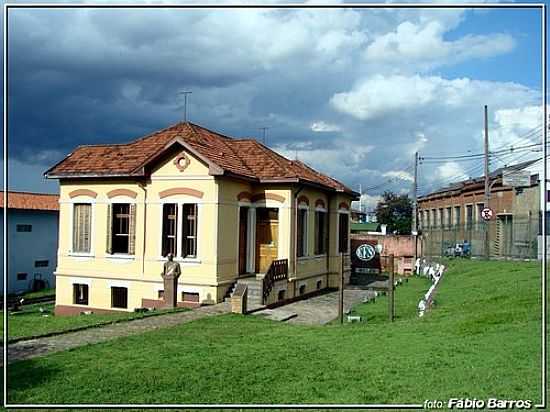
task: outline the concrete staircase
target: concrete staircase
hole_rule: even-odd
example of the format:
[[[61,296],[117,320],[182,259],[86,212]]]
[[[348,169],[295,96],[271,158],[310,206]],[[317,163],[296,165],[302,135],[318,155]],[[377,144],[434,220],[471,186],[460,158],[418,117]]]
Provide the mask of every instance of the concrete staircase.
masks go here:
[[[261,299],[263,299],[262,292],[263,284],[262,280],[256,279],[256,276],[251,276],[249,277],[239,278],[231,289],[230,294],[232,295],[235,288],[237,284],[243,284],[247,286],[247,310],[250,311],[265,307],[264,306]],[[226,301],[229,301],[229,298],[226,298]]]

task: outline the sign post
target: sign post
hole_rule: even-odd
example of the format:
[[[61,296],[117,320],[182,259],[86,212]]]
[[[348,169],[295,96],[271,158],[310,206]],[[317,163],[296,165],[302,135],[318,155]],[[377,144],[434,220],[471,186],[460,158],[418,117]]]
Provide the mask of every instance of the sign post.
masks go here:
[[[338,308],[339,318],[340,324],[343,324],[343,318],[344,312],[343,306],[344,296],[344,254],[342,253],[340,254],[341,260],[341,269],[339,287],[339,293]]]
[[[389,257],[389,263],[388,267],[389,271],[388,286],[388,297],[389,311],[388,309],[389,317],[389,321],[393,323],[394,317],[394,256],[392,253]]]

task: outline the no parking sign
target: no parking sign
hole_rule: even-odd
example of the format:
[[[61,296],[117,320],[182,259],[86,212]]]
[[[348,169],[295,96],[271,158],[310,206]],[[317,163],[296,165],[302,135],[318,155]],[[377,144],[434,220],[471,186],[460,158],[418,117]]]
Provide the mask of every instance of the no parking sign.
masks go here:
[[[484,208],[481,212],[481,216],[484,220],[488,221],[492,219],[493,215],[493,210],[489,208]]]

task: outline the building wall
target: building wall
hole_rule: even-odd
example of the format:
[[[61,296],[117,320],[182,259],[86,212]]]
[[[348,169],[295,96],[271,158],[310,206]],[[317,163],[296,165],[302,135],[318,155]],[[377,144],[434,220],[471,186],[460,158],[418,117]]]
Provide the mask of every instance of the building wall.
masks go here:
[[[57,247],[58,213],[53,211],[25,210],[9,209],[7,216],[7,237],[8,241],[7,248],[7,293],[18,293],[31,290],[33,279],[40,278],[46,281],[47,286],[55,288],[55,280],[53,273],[57,263]],[[17,224],[32,225],[32,232],[17,232]],[[17,273],[26,273],[26,280],[17,280]],[[47,261],[49,265],[36,267],[36,261]],[[0,209],[0,224],[3,231],[3,217],[4,209]],[[3,250],[3,235],[0,244]],[[3,293],[3,276],[2,279],[2,288],[0,293]],[[1,265],[3,274],[3,261]]]
[[[489,255],[494,256],[527,256],[536,252],[530,239],[536,234],[536,223],[538,219],[539,186],[518,188],[495,186],[491,192],[489,206],[494,212],[493,218],[485,224],[480,214],[484,201],[484,194],[483,185],[476,184],[460,193],[456,192],[449,192],[431,195],[419,201],[419,220],[423,233],[422,237],[426,253],[431,254],[439,254],[456,243],[461,243],[465,240],[469,241],[474,255],[485,255],[485,233],[488,232]],[[472,223],[468,225],[466,219],[467,205],[473,205]],[[460,224],[456,226],[456,208],[460,206]],[[450,226],[447,217],[449,206],[451,210]],[[438,218],[443,210],[443,222]],[[429,213],[429,225],[427,217]]]
[[[275,207],[279,209],[279,238],[278,258],[289,258],[289,276],[292,280],[310,278],[324,274],[323,288],[327,286],[327,260],[325,256],[313,256],[315,201],[320,198],[331,205],[330,219],[331,237],[329,247],[331,262],[329,270],[333,276],[340,266],[336,261],[338,205],[344,200],[350,206],[350,198],[346,195],[334,195],[330,202],[322,191],[304,189],[300,194],[310,198],[308,222],[308,256],[300,260],[294,272],[295,205],[293,201],[294,189],[290,186],[253,184],[239,180],[209,176],[207,166],[187,152],[189,163],[183,172],[174,164],[175,154],[161,162],[152,172],[149,180],[143,182],[124,180],[61,180],[60,188],[59,261],[56,272],[58,285],[56,302],[60,307],[73,306],[73,283],[89,284],[89,308],[111,309],[110,287],[117,286],[128,287],[128,310],[143,306],[142,299],[155,300],[163,286],[161,274],[166,259],[161,256],[162,210],[164,203],[194,203],[198,204],[197,257],[192,259],[176,258],[182,268],[182,275],[179,280],[179,301],[183,292],[199,294],[199,303],[220,302],[238,275],[239,207]],[[106,250],[108,227],[108,205],[115,202],[136,204],[135,251],[134,256],[109,254]],[[80,202],[92,203],[92,246],[89,254],[72,253],[72,219],[74,204]],[[264,195],[265,199],[255,199],[259,195]]]
[[[90,297],[90,307],[111,309],[110,287],[105,286],[107,280],[116,281],[128,286],[128,311],[141,306],[141,298],[158,300],[158,291],[163,285],[161,274],[165,260],[161,255],[162,209],[163,203],[194,203],[198,204],[197,257],[192,259],[176,258],[182,268],[183,273],[179,280],[182,291],[200,294],[200,302],[213,302],[217,299],[220,286],[217,275],[217,258],[218,184],[213,177],[208,175],[208,167],[188,154],[190,163],[182,173],[174,164],[174,157],[167,159],[156,168],[147,182],[112,180],[60,181],[60,205],[59,262],[56,272],[58,285],[75,284],[78,279],[91,280]],[[134,256],[109,254],[106,250],[108,226],[107,217],[108,204],[117,202],[136,204],[135,252]],[[72,217],[74,203],[83,202],[92,203],[92,240],[91,253],[87,255],[72,253]],[[58,287],[56,299],[58,305],[72,305],[72,287]],[[122,194],[110,198],[109,192],[119,189],[127,190],[134,193],[135,198]],[[83,190],[91,191],[92,196],[84,194],[73,195]],[[166,195],[170,189],[176,193]],[[192,189],[186,193],[180,189]]]

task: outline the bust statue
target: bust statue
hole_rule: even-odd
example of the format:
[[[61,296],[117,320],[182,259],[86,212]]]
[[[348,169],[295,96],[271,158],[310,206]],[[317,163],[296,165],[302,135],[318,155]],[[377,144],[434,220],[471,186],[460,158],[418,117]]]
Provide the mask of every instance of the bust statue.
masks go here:
[[[177,285],[178,279],[181,274],[181,269],[179,263],[173,260],[174,257],[172,253],[167,254],[167,261],[164,265],[163,272],[161,273],[164,283],[164,301],[166,307],[175,308],[177,305]]]

